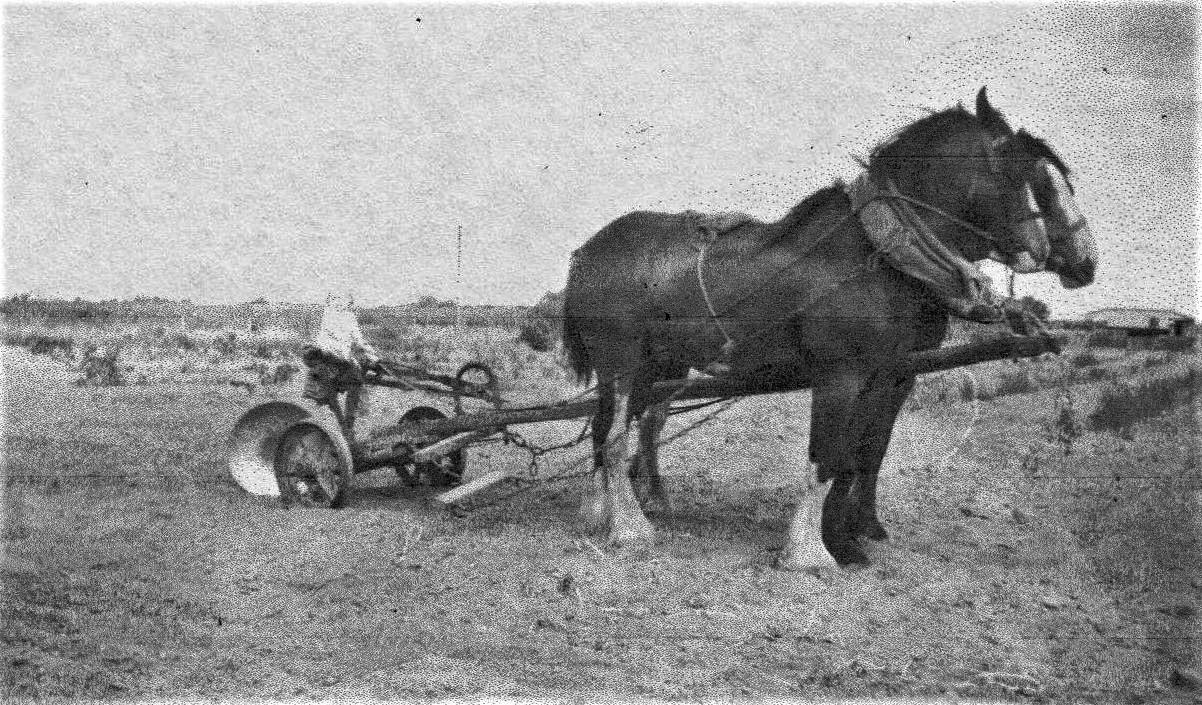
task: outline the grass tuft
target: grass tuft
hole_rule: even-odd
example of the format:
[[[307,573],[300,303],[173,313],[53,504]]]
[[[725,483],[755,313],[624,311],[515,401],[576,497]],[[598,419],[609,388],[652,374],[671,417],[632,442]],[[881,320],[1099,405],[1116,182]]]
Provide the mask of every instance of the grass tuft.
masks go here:
[[[118,362],[119,349],[113,349],[105,351],[89,344],[79,365],[81,377],[75,381],[78,386],[100,387],[123,386],[127,381]]]
[[[1088,351],[1075,355],[1071,360],[1071,362],[1074,367],[1081,368],[1091,367],[1099,365],[1101,361],[1099,357],[1090,351]]]

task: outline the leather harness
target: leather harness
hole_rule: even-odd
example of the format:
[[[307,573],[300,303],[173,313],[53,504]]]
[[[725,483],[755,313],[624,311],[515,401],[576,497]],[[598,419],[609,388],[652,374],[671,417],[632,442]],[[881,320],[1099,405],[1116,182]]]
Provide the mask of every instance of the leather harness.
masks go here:
[[[990,242],[998,241],[992,234],[937,207],[899,192],[889,179],[882,188],[865,172],[844,188],[851,202],[851,210],[837,226],[831,228],[808,248],[809,252],[853,215],[857,216],[874,247],[872,259],[857,271],[811,293],[793,312],[803,311],[831,294],[845,283],[874,268],[876,261],[883,260],[896,269],[925,283],[951,313],[959,317],[983,323],[995,323],[1007,319],[1003,310],[1003,299],[994,292],[989,278],[972,263],[946,246],[916,212],[915,206],[932,212]],[[720,359],[729,359],[737,343],[723,323],[713,303],[705,278],[705,261],[709,248],[720,235],[755,219],[745,214],[731,213],[709,216],[693,211],[684,213],[687,228],[693,231],[697,251],[696,274],[708,315],[724,338]],[[1039,217],[1040,213],[1028,213],[1022,220]]]

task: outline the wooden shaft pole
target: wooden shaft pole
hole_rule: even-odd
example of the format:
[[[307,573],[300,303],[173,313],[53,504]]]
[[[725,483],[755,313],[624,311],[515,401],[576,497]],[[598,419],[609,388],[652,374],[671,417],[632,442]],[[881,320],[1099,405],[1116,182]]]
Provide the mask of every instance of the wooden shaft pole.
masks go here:
[[[506,426],[585,417],[596,413],[598,401],[594,398],[567,402],[525,409],[496,409],[413,423],[401,440],[414,441],[423,437],[442,436],[484,429],[498,429]],[[1010,336],[977,343],[972,343],[913,353],[907,363],[912,374],[925,374],[1007,357],[1033,357],[1048,352],[1059,352],[1059,345],[1051,338]],[[654,398],[662,399],[671,396],[683,388],[676,400],[692,400],[786,392],[808,388],[808,384],[794,382],[790,384],[758,384],[744,380],[717,378],[701,378],[690,380],[670,380],[654,384]]]
[[[460,486],[438,495],[434,498],[434,502],[440,505],[449,505],[489,487],[507,478],[509,473],[502,471],[493,471]]]
[[[1006,357],[1032,357],[1048,352],[1060,353],[1059,343],[1052,338],[1010,337],[914,353],[908,361],[910,371],[916,374],[934,372]],[[736,381],[717,379],[674,380],[654,385],[658,396],[667,397],[689,384],[678,399],[710,398],[790,390],[750,386]],[[595,412],[596,400],[589,400],[542,409],[513,410],[509,416],[514,424],[591,414]],[[503,471],[495,471],[439,495],[433,500],[439,505],[448,506],[490,487],[509,476]],[[494,428],[459,433],[422,449],[413,456],[431,460],[463,447],[477,439],[495,432]],[[503,417],[505,412],[494,411],[428,422],[453,427],[482,418],[496,419]]]

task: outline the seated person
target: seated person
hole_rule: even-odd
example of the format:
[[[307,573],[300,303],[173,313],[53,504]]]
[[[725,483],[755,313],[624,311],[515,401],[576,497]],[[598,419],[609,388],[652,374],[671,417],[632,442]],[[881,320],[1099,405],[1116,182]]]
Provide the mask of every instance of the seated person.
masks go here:
[[[306,363],[327,387],[322,391],[307,391],[307,396],[324,402],[343,388],[347,391],[347,416],[366,415],[366,392],[363,388],[363,372],[380,367],[380,357],[361,331],[354,309],[353,294],[343,295],[329,294],[322,316],[320,329],[311,344],[305,347],[303,354]]]

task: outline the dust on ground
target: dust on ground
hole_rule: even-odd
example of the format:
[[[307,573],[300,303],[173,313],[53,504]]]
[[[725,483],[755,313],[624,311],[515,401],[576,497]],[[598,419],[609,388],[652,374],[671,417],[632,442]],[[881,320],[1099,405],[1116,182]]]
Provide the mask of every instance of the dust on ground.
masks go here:
[[[892,541],[871,547],[871,566],[816,575],[776,571],[770,564],[783,539],[806,443],[808,393],[747,399],[662,452],[676,509],[653,517],[659,541],[648,549],[614,551],[576,526],[582,479],[540,484],[505,501],[455,513],[429,509],[428,494],[404,489],[382,471],[358,483],[346,508],[335,511],[287,509],[239,491],[224,472],[224,439],[230,424],[252,401],[237,388],[204,382],[84,389],[46,359],[5,348],[5,503],[2,620],[7,698],[406,699],[500,697],[696,699],[759,696],[822,698],[890,697],[1057,702],[1164,702],[1197,696],[1198,496],[1195,410],[1181,409],[1138,428],[1131,438],[1087,433],[1068,457],[1046,438],[1053,391],[1010,396],[980,404],[975,422],[967,404],[903,414],[882,477],[882,513]],[[525,466],[519,450],[492,444],[472,451],[473,472]],[[582,470],[578,449],[547,458],[543,476]],[[520,429],[548,442],[572,437],[578,422]],[[697,418],[689,414],[673,419],[666,435]]]

